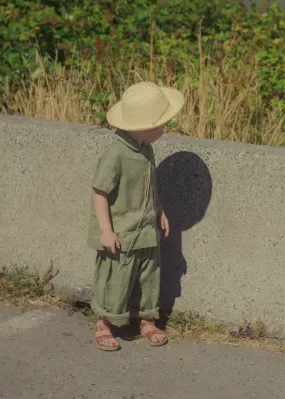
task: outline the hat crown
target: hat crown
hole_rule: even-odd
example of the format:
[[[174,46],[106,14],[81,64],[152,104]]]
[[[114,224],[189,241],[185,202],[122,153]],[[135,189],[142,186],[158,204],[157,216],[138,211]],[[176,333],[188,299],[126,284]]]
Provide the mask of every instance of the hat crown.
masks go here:
[[[129,87],[122,96],[122,117],[125,122],[131,125],[137,126],[154,125],[161,117],[167,109],[169,105],[169,101],[161,89],[156,84],[149,82],[142,82]]]

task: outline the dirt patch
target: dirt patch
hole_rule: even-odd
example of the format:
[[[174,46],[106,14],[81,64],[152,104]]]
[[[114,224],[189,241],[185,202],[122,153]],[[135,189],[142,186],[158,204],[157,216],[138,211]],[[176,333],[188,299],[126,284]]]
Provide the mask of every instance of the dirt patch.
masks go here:
[[[159,327],[166,330],[169,336],[170,341],[177,342],[187,339],[198,341],[223,343],[235,346],[244,346],[276,351],[285,353],[285,341],[270,336],[264,323],[258,318],[254,324],[251,324],[246,322],[236,330],[230,330],[223,324],[207,320],[195,313],[191,312],[175,312],[169,315],[165,314],[161,314],[161,318],[158,323]],[[11,272],[4,268],[0,272],[0,300],[18,306],[23,309],[29,307],[58,307],[66,309],[70,315],[75,312],[81,312],[89,321],[93,329],[96,319],[91,309],[89,304],[80,302],[68,303],[62,301],[60,297],[54,293],[52,282],[53,279],[59,272],[54,270],[52,262],[43,275],[41,275],[36,271],[31,273],[28,268],[14,268]],[[134,322],[129,326],[123,328],[117,329],[116,333],[124,339],[129,340],[136,339],[140,336],[138,324]]]

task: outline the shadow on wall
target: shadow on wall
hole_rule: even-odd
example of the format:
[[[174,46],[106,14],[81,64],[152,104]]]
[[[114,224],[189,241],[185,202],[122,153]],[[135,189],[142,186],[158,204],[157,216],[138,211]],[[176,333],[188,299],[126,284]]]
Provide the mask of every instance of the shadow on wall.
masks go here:
[[[157,176],[158,192],[160,200],[170,223],[170,233],[169,237],[161,242],[162,269],[161,272],[161,297],[160,302],[162,310],[171,312],[175,303],[175,299],[181,296],[181,279],[183,275],[187,273],[187,264],[182,252],[182,232],[187,230],[202,220],[210,203],[212,192],[212,179],[208,168],[204,161],[197,155],[193,153],[184,151],[175,153],[164,160],[157,168]]]

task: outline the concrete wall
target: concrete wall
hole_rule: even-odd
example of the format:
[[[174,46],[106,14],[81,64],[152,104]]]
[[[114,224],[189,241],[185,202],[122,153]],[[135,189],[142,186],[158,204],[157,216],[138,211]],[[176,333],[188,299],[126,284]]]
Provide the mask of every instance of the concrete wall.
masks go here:
[[[163,257],[162,306],[169,309],[174,304],[181,309],[191,309],[215,319],[239,325],[244,317],[249,320],[260,317],[274,333],[284,336],[285,314],[285,150],[202,140],[165,135],[155,146],[158,165],[159,189],[162,201],[171,221],[172,233],[168,241],[162,245]],[[51,258],[60,272],[56,280],[56,287],[84,301],[89,296],[95,255],[87,248],[86,243],[90,198],[90,183],[96,161],[103,149],[113,138],[112,132],[91,126],[1,116],[0,121],[0,265],[10,267],[14,265],[36,267],[43,271],[48,267]]]

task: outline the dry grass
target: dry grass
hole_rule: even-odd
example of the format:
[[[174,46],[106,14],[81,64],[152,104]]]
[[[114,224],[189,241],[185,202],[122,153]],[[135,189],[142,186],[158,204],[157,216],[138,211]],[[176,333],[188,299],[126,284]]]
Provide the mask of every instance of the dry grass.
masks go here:
[[[200,42],[200,64],[193,63],[188,58],[181,61],[183,72],[179,77],[174,66],[165,60],[157,60],[152,53],[150,67],[145,68],[135,52],[128,62],[128,67],[120,67],[117,60],[106,60],[102,63],[85,64],[79,69],[75,59],[72,67],[65,67],[55,61],[52,66],[46,67],[47,60],[37,55],[37,69],[30,72],[29,85],[22,81],[22,87],[15,92],[11,90],[10,81],[6,85],[3,112],[39,118],[95,124],[103,123],[106,112],[118,99],[124,90],[133,83],[145,80],[152,80],[160,84],[169,85],[179,88],[185,95],[186,103],[182,112],[170,126],[170,132],[178,132],[195,137],[279,146],[285,145],[285,114],[278,115],[272,110],[267,110],[261,98],[257,77],[257,63],[254,55],[237,63],[227,56],[211,58],[204,53]]]
[[[4,268],[0,271],[0,301],[7,301],[21,307],[25,307],[32,304],[39,305],[44,303],[53,302],[54,304],[58,302],[58,297],[53,297],[50,295],[46,295],[45,288],[50,285],[51,290],[53,289],[51,282],[58,272],[53,273],[53,264],[52,262],[45,272],[41,276],[36,270],[33,274],[29,271],[28,267],[22,268],[15,267],[13,270],[8,270]]]
[[[180,342],[181,340],[190,339],[199,342],[214,342],[228,344],[236,346],[244,346],[277,351],[285,353],[285,345],[284,341],[269,337],[265,326],[259,318],[252,326],[245,321],[243,326],[235,331],[231,331],[223,325],[212,321],[208,321],[194,313],[189,313],[175,312],[169,317],[161,319],[162,327],[165,326],[171,342]],[[50,266],[41,277],[38,272],[32,273],[26,268],[16,268],[11,271],[4,269],[0,272],[0,300],[11,303],[22,308],[26,308],[32,306],[40,307],[53,306],[64,308],[71,314],[74,312],[80,312],[88,318],[91,327],[93,328],[96,319],[89,305],[84,303],[67,303],[62,301],[60,297],[53,294],[52,292],[46,293],[46,288],[57,274],[53,272],[52,262]],[[140,338],[138,331],[134,330],[132,337]],[[128,338],[129,331],[126,335]]]
[[[178,342],[184,339],[190,339],[198,342],[221,343],[228,344],[234,346],[252,347],[262,349],[270,350],[285,353],[285,341],[272,337],[268,333],[266,327],[258,317],[253,325],[245,321],[241,327],[235,331],[231,331],[224,325],[212,321],[208,321],[194,313],[188,313],[176,312],[171,315],[166,324],[166,328],[170,338],[174,342]]]

